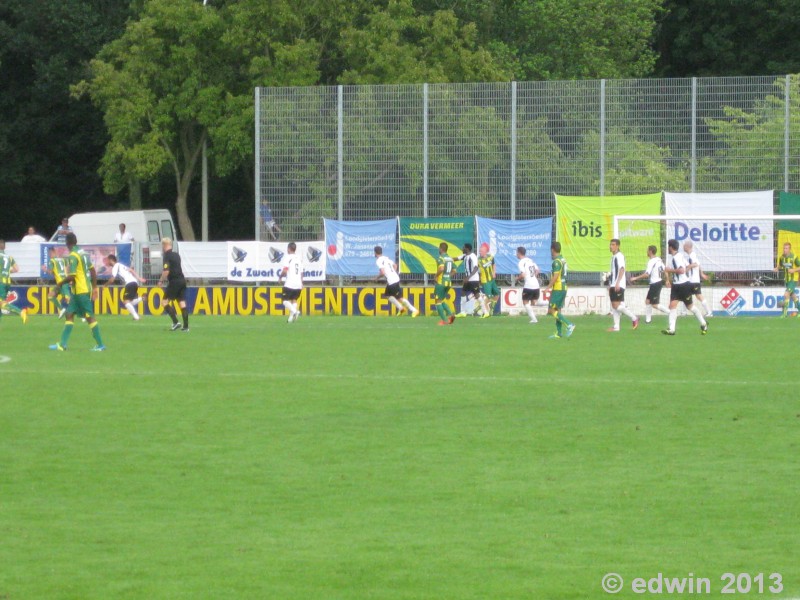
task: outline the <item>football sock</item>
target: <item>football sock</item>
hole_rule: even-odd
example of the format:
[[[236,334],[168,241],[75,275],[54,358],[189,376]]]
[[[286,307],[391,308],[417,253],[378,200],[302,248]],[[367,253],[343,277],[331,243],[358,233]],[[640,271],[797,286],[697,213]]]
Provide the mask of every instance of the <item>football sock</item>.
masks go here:
[[[178,324],[178,321],[175,309],[170,303],[165,309],[165,311],[170,318],[173,324],[173,325]]]
[[[704,300],[700,302],[705,313],[706,314],[712,313],[706,301]]]
[[[669,331],[675,331],[676,324],[677,320],[677,308],[669,310]]]
[[[292,305],[293,310],[294,314],[299,314],[300,312],[298,306],[298,302],[293,302]]]
[[[183,328],[188,330],[189,326],[189,311],[184,309],[182,312],[183,312]]]
[[[143,299],[142,297],[137,296],[136,298],[131,301],[131,303],[133,306],[137,306]]]
[[[397,299],[398,298],[392,297],[390,295],[389,299],[390,303],[399,311],[402,311],[403,309],[402,305],[400,303]]]
[[[66,322],[61,336],[60,344],[62,348],[66,348],[70,335],[71,335],[74,324],[73,322]]]
[[[98,346],[103,346],[102,338],[100,334],[99,323],[95,321],[89,324],[92,335]],[[66,347],[64,343],[62,343],[62,347]]]
[[[452,316],[453,312],[447,302],[443,302],[442,305],[447,316]]]
[[[410,311],[415,313],[416,309],[410,302],[410,301],[405,298],[401,298],[401,299],[402,304]]]
[[[612,308],[611,312],[613,321],[613,328],[615,329],[619,329],[620,327],[620,312],[616,309]]]
[[[560,320],[558,320],[556,321],[556,325],[557,335],[559,335],[559,337],[562,333],[562,324]]]
[[[526,310],[528,315],[529,315],[530,319],[534,321],[537,320],[534,312],[532,304],[526,304],[525,307]]]
[[[446,320],[446,315],[444,311],[443,305],[441,303],[436,305],[436,309],[442,321]]]
[[[289,314],[289,315],[293,315],[294,313],[293,307],[291,302],[287,300],[283,302],[285,309]]]
[[[138,319],[138,314],[137,314],[133,304],[130,302],[128,302],[124,304],[125,307],[134,319]]]
[[[692,306],[689,310],[693,313],[702,326],[706,326],[706,322],[700,310],[697,306],[693,305]]]
[[[664,314],[669,315],[670,313],[669,309],[666,308],[660,305],[655,305],[654,308],[660,312]]]
[[[782,310],[782,316],[786,316],[789,306],[791,302],[791,298],[790,300],[784,300]]]
[[[623,314],[630,318],[632,321],[636,321],[637,317],[636,316],[631,310],[626,307],[624,302],[620,303],[618,311]]]
[[[651,320],[652,314],[652,305],[648,304],[646,304],[645,311],[646,320],[649,322]]]

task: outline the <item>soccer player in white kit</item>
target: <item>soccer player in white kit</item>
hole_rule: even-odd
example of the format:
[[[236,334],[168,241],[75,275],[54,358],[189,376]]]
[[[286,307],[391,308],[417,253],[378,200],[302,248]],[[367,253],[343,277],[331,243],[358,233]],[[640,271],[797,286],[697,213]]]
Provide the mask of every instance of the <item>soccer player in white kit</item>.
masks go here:
[[[140,282],[144,283],[145,279],[141,278],[133,269],[119,262],[116,255],[110,254],[105,258],[104,262],[107,267],[111,269],[111,276],[107,284],[110,285],[118,279],[122,279],[124,286],[123,296],[122,298],[123,304],[135,321],[139,321],[140,317],[135,307],[143,300],[138,294],[138,287]]]
[[[300,296],[303,285],[303,270],[300,257],[296,253],[296,243],[290,242],[287,248],[287,261],[279,276],[279,280],[285,279],[282,293],[282,297],[284,306],[289,313],[288,323],[292,323],[299,318],[300,314],[298,307],[298,300]]]
[[[699,309],[693,305],[692,296],[692,286],[686,273],[687,261],[685,256],[679,252],[679,241],[670,238],[668,245],[669,257],[665,272],[672,275],[672,285],[670,295],[669,328],[661,331],[664,335],[674,336],[677,320],[677,307],[679,302],[683,302],[688,310],[693,313],[700,323],[701,334],[706,335],[708,331],[707,324]]]
[[[413,318],[418,316],[419,312],[406,298],[402,297],[400,283],[400,277],[397,270],[397,265],[390,259],[383,255],[382,247],[374,246],[374,254],[376,258],[376,264],[379,270],[379,277],[383,276],[386,280],[385,294],[398,311],[398,316],[402,316],[408,310]]]
[[[476,313],[480,306],[479,298],[481,294],[480,275],[478,267],[478,259],[470,243],[465,243],[462,249],[463,254],[455,258],[455,260],[464,262],[465,277],[463,281],[461,303],[461,311],[455,315],[458,318],[466,317],[471,313]]]
[[[538,323],[533,307],[538,303],[540,292],[540,285],[538,277],[540,271],[538,265],[530,258],[526,256],[526,249],[522,246],[517,248],[516,256],[519,260],[518,265],[519,273],[516,279],[524,281],[522,294],[523,304],[530,319],[529,323]]]
[[[688,240],[684,242],[683,250],[687,260],[687,272],[689,281],[692,285],[692,292],[694,296],[700,303],[705,313],[706,318],[713,317],[713,313],[706,302],[702,294],[701,279],[708,279],[698,261],[697,256],[693,249],[693,245],[692,241]]]
[[[609,248],[612,254],[611,265],[611,270],[609,284],[609,296],[611,304],[611,310],[613,321],[613,326],[607,330],[610,332],[617,332],[620,328],[620,314],[624,314],[630,318],[632,322],[633,329],[637,328],[640,320],[625,306],[624,299],[626,284],[626,272],[625,259],[623,253],[619,250],[620,244],[620,240],[615,238],[611,240]]]
[[[663,286],[664,278],[664,265],[662,260],[657,254],[657,247],[651,244],[647,249],[648,261],[645,271],[641,274],[630,279],[633,282],[649,276],[649,287],[646,299],[646,316],[645,323],[651,323],[653,310],[654,308],[660,312],[668,316],[670,310],[660,305],[660,297]]]

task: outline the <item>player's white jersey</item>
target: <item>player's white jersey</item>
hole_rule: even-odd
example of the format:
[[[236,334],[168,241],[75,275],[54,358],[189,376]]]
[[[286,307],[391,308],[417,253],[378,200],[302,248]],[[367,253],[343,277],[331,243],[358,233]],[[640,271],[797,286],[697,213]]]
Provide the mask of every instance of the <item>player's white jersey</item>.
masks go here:
[[[687,264],[685,256],[683,253],[678,252],[670,257],[669,259],[670,268],[675,269],[686,268]],[[672,283],[675,285],[686,283],[689,281],[686,272],[682,273],[673,273]]]
[[[618,252],[612,256],[611,262],[610,283],[610,287],[614,287],[618,286],[624,289],[626,286],[626,277],[621,271],[626,268],[625,259],[622,252]]]
[[[285,287],[292,289],[302,289],[302,267],[300,257],[296,254],[289,254],[285,267],[288,269],[286,273]]]
[[[688,279],[690,283],[701,283],[700,271],[700,267],[699,266],[688,271]],[[688,265],[699,263],[698,262],[696,254],[693,250],[691,253],[685,254],[686,261]]]
[[[118,262],[113,265],[111,273],[112,279],[120,278],[124,281],[125,285],[132,283],[138,283],[137,278],[133,275],[128,267],[119,262]]]
[[[394,284],[400,282],[400,278],[395,268],[395,266],[392,260],[385,256],[381,256],[377,258],[376,263],[377,267],[382,270],[388,285]]]
[[[540,288],[539,280],[536,275],[539,270],[538,266],[530,257],[524,257],[519,260],[518,267],[520,273],[524,274],[524,289],[536,290]]]
[[[662,260],[658,255],[648,260],[646,268],[646,272],[649,276],[649,284],[661,283],[663,280],[664,265]]]
[[[470,254],[463,254],[456,258],[457,261],[464,261],[464,270],[467,274],[475,270],[475,273],[468,278],[468,281],[480,282],[480,273],[478,269],[476,269],[477,265],[477,256],[474,252]]]

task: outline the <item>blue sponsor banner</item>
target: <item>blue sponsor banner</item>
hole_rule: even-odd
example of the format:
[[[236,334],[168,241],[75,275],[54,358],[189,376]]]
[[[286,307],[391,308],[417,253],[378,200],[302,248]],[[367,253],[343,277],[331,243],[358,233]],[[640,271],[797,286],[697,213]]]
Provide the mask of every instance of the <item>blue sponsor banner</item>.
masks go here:
[[[131,266],[132,248],[131,242],[121,244],[94,244],[78,245],[78,248],[87,253],[95,267],[98,278],[110,278],[111,269],[105,266],[103,259],[111,254],[116,255],[119,262],[127,266]],[[66,257],[70,253],[64,244],[44,243],[40,245],[40,264],[43,278],[53,280],[52,274],[48,272],[51,248],[57,257]]]
[[[517,247],[522,246],[526,248],[526,255],[536,263],[542,272],[550,272],[552,261],[550,251],[553,223],[552,218],[547,218],[532,220],[519,220],[513,221],[476,217],[478,245],[489,243],[490,253],[495,256],[496,270],[500,274],[519,274],[518,264],[519,260],[516,256]]]
[[[375,276],[378,271],[375,264],[374,247],[380,245],[383,249],[383,255],[397,261],[396,239],[397,235],[397,219],[391,219],[372,221],[340,221],[324,219],[325,241],[327,256],[327,274],[357,277]]]

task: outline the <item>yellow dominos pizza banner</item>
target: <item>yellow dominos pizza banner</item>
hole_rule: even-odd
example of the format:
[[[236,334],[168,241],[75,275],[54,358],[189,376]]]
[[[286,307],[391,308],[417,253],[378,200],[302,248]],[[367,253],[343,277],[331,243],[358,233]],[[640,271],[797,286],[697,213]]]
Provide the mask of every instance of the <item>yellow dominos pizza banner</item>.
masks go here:
[[[647,195],[581,197],[556,195],[557,211],[557,238],[562,246],[562,254],[566,258],[569,269],[573,271],[607,271],[610,263],[609,243],[613,236],[613,220],[615,215],[661,215],[661,192]],[[661,249],[661,232],[660,223],[656,221],[628,221],[622,225],[620,234],[621,249],[625,255],[629,270],[642,270],[647,262],[646,249],[651,244]]]
[[[438,247],[443,242],[448,243],[450,256],[457,256],[461,254],[461,249],[466,242],[472,244],[475,236],[475,217],[465,218],[409,218],[401,217],[400,222],[400,273],[435,274],[437,270]]]

